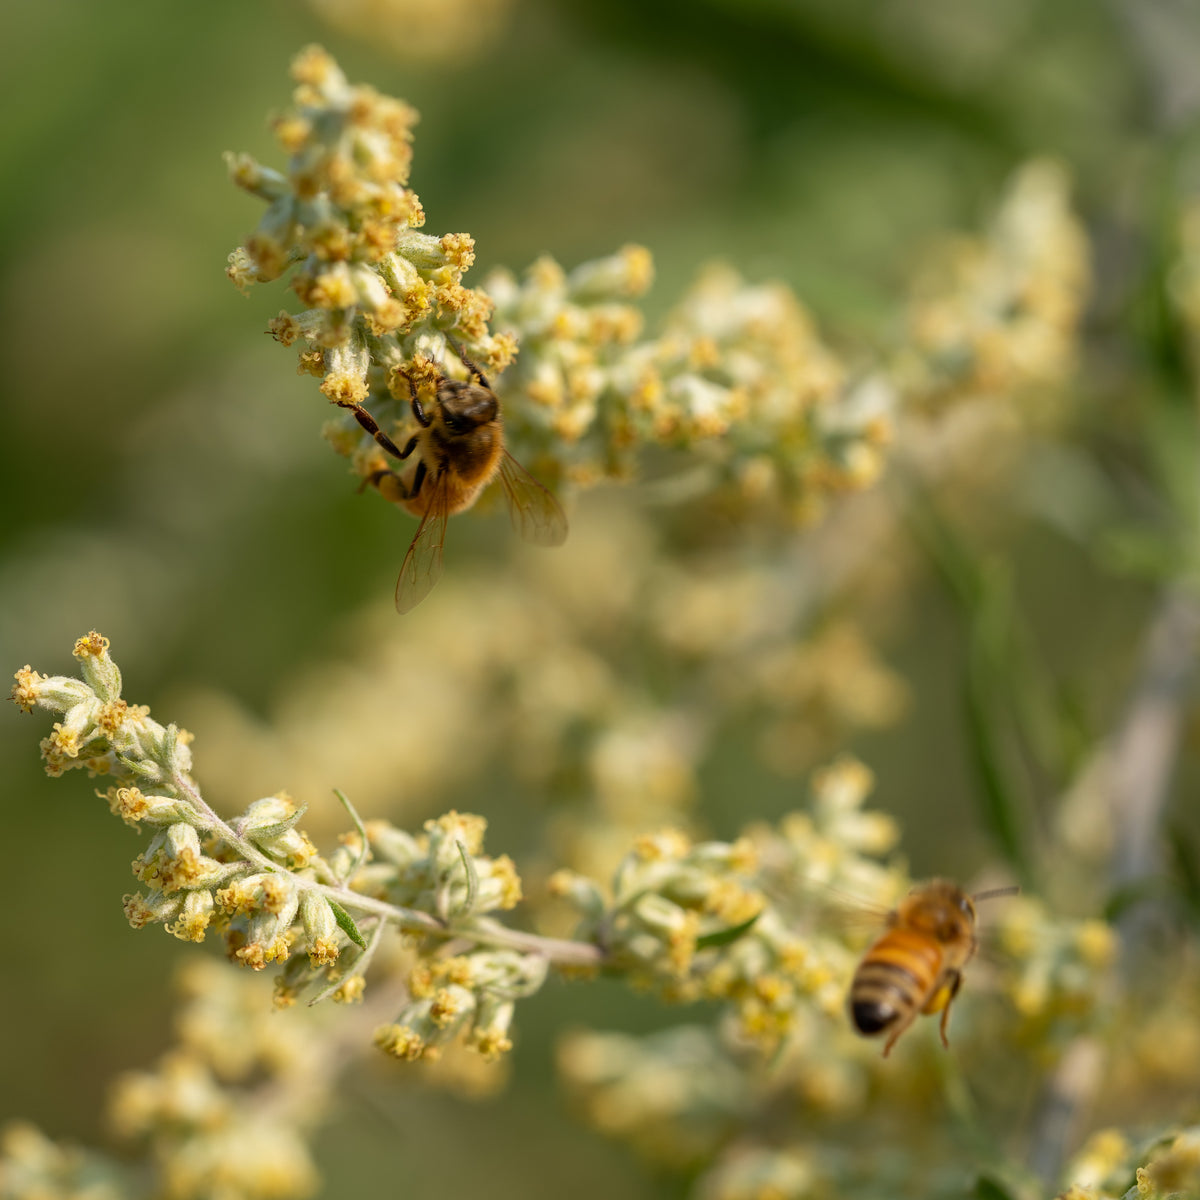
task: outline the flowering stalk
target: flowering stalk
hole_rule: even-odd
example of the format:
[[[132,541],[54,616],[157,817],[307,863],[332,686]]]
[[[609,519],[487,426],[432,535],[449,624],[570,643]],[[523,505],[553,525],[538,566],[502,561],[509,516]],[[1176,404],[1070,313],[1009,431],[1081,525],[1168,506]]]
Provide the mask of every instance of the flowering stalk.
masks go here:
[[[135,928],[156,922],[183,940],[202,941],[210,925],[222,929],[232,958],[257,970],[272,962],[285,963],[282,994],[293,997],[302,984],[342,979],[333,969],[349,946],[358,946],[350,968],[358,984],[341,983],[341,992],[355,991],[385,925],[417,937],[466,941],[519,954],[546,964],[597,965],[604,956],[597,946],[518,933],[486,918],[488,912],[513,907],[521,895],[512,860],[482,854],[483,819],[453,813],[427,825],[427,835],[415,838],[379,821],[366,828],[367,845],[354,833],[326,860],[299,826],[303,813],[286,794],[257,800],[232,822],[222,819],[205,801],[191,776],[190,734],[152,720],[146,707],[130,705],[120,697],[120,673],[108,654],[108,640],[93,632],[75,643],[83,678],[45,677],[27,666],[17,673],[12,697],[25,712],[41,706],[64,716],[41,745],[46,769],[53,776],[75,767],[114,779],[104,794],[113,812],[135,828],[147,825],[156,832],[134,863],[134,874],[148,890],[125,897],[125,913]]]
[[[352,86],[326,51],[310,46],[292,64],[294,106],[272,123],[289,165],[281,172],[240,154],[228,157],[233,182],[268,204],[256,230],[230,255],[228,275],[241,290],[290,274],[289,285],[305,307],[298,313],[281,312],[268,328],[281,344],[299,347],[299,371],[321,378],[321,393],[344,410],[364,406],[394,443],[401,446],[416,429],[409,405],[413,393],[430,398],[442,375],[463,375],[450,338],[495,377],[517,362],[496,384],[508,434],[538,477],[587,487],[604,479],[629,479],[652,447],[689,452],[684,494],[717,493],[729,505],[777,510],[790,522],[813,519],[829,496],[870,486],[881,474],[902,393],[884,372],[855,376],[826,348],[808,311],[784,284],[749,285],[732,269],[706,271],[658,333],[646,338],[638,300],[655,274],[649,250],[631,245],[567,272],[549,257],[539,260],[522,277],[497,270],[477,289],[462,282],[476,255],[470,234],[428,235],[421,203],[408,184],[416,111],[365,86]],[[364,482],[377,482],[393,465],[348,411],[327,424],[324,435]]]

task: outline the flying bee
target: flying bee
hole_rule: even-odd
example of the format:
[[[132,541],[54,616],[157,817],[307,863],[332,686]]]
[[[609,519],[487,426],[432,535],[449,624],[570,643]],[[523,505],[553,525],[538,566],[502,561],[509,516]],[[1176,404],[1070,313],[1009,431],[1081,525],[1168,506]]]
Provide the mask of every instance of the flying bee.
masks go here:
[[[948,1046],[946,1031],[950,1007],[961,986],[963,969],[978,947],[976,901],[1014,893],[1016,888],[1002,888],[972,896],[948,880],[936,879],[914,887],[887,917],[887,929],[867,950],[855,971],[847,998],[852,1023],[860,1034],[870,1037],[890,1033],[882,1054],[886,1057],[899,1037],[920,1014],[942,1013],[939,1030],[943,1046]]]
[[[567,520],[557,500],[516,461],[505,448],[500,404],[485,376],[451,337],[446,338],[471,375],[466,383],[440,375],[433,404],[427,409],[410,374],[400,371],[408,385],[412,411],[419,428],[401,450],[358,402],[341,403],[387,453],[402,461],[417,453],[416,468],[404,475],[388,470],[377,471],[367,480],[385,496],[421,519],[400,571],[395,592],[396,609],[402,614],[411,610],[430,592],[442,574],[444,537],[448,517],[470,508],[496,477],[503,486],[512,522],[523,538],[537,545],[561,545],[567,534]]]

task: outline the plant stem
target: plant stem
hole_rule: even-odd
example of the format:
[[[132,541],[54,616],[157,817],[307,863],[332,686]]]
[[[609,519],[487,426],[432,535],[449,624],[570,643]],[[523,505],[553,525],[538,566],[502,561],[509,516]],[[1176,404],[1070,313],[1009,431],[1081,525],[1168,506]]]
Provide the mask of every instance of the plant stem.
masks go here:
[[[591,943],[545,937],[512,929],[488,918],[474,918],[463,922],[445,923],[429,913],[395,905],[354,891],[343,885],[329,885],[293,875],[292,879],[298,888],[315,892],[350,909],[373,914],[393,924],[406,933],[446,938],[467,937],[477,944],[542,956],[552,963],[579,966],[598,966],[604,959],[603,950]],[[172,785],[178,795],[189,803],[210,822],[214,832],[248,862],[274,873],[287,873],[287,869],[264,853],[249,840],[239,835],[207,804],[193,781],[183,772],[176,770],[170,772]]]

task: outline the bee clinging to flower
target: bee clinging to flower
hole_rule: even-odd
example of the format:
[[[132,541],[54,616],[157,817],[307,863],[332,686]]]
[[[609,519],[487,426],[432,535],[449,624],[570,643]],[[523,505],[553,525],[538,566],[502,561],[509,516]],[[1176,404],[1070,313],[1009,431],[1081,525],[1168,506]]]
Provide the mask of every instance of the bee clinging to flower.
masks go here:
[[[453,338],[446,337],[470,374],[466,382],[439,375],[432,405],[426,406],[410,373],[398,371],[407,382],[413,415],[419,428],[400,449],[358,401],[339,401],[388,454],[402,461],[416,453],[416,467],[402,474],[385,468],[367,478],[384,496],[420,517],[420,523],[400,570],[395,597],[398,612],[409,612],[431,591],[442,573],[444,540],[448,517],[471,508],[489,483],[498,478],[502,484],[513,524],[524,539],[538,545],[557,546],[567,538],[567,520],[556,498],[512,457],[505,447],[500,403],[486,377]]]

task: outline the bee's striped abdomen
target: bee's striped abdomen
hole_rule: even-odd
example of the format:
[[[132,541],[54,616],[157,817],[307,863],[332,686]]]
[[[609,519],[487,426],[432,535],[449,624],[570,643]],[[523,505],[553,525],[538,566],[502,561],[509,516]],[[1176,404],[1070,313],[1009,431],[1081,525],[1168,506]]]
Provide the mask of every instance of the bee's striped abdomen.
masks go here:
[[[907,1022],[923,1007],[933,990],[942,968],[943,956],[941,947],[927,936],[899,928],[889,930],[868,950],[854,975],[849,994],[849,1007],[855,1027],[866,1036],[882,1033],[903,1019]]]

